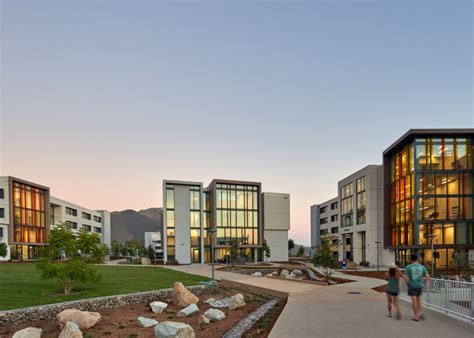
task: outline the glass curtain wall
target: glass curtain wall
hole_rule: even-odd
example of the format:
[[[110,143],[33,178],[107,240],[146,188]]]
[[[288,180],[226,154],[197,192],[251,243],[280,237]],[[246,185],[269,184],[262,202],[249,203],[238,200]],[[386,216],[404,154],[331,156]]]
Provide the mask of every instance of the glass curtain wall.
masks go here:
[[[251,260],[252,250],[247,246],[257,246],[260,244],[259,233],[259,196],[260,194],[259,187],[255,185],[246,185],[224,184],[217,183],[216,186],[216,227],[217,231],[216,240],[216,246],[227,247],[231,239],[237,239],[241,245],[248,248],[242,248],[241,253],[246,256],[248,260]],[[216,259],[225,259],[227,255],[227,248],[221,248],[216,251]]]
[[[167,184],[166,187],[166,230],[167,240],[166,244],[167,248],[167,258],[168,262],[172,262],[176,260],[175,251],[175,217],[174,188],[174,184]]]
[[[365,224],[366,222],[366,181],[365,176],[356,180],[356,198],[357,220],[357,224]]]
[[[210,215],[210,192],[208,191],[204,191],[203,196],[204,197],[203,201],[204,205],[203,206],[203,215],[204,219],[203,222],[204,234],[203,232],[204,240],[204,259],[206,263],[211,262],[211,243],[212,237],[208,231],[208,230],[211,226]]]
[[[46,239],[46,230],[47,226],[46,221],[46,191],[29,185],[16,182],[13,182],[12,192],[13,196],[13,242],[17,245],[12,245],[12,251],[11,255],[13,260],[24,260],[36,258],[39,245],[45,243]]]
[[[426,138],[416,138],[413,143],[406,145],[392,155],[390,169],[390,217],[391,245],[399,248],[396,252],[397,260],[400,264],[404,265],[412,252],[418,253],[422,258],[424,263],[430,265],[433,258],[436,266],[442,268],[458,266],[467,252],[466,246],[474,244],[473,221],[473,174],[474,170],[473,149],[473,138],[433,137]],[[434,258],[431,252],[431,241],[432,237],[436,249]]]
[[[353,184],[349,183],[341,187],[341,227],[347,227],[353,225]]]
[[[200,186],[190,186],[190,231],[191,237],[190,241],[191,251],[191,260],[193,263],[197,263],[201,262],[201,212],[201,191]]]

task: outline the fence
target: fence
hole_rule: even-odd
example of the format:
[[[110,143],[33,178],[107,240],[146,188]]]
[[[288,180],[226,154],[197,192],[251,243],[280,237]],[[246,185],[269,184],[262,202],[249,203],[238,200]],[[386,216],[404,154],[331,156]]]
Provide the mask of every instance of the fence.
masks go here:
[[[443,279],[437,279],[431,278],[425,288],[422,298],[423,303],[428,307],[436,308],[452,314],[454,314],[474,321],[474,283]],[[406,293],[407,286],[402,282],[401,293],[404,298],[408,297]]]

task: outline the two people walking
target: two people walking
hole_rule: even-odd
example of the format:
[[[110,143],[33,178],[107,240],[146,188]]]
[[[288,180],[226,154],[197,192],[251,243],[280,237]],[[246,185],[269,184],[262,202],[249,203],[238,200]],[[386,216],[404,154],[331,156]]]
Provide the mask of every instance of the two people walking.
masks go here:
[[[387,301],[388,317],[392,317],[392,306],[395,307],[397,319],[401,319],[400,307],[398,297],[400,290],[400,284],[399,282],[402,277],[408,287],[408,294],[411,298],[414,316],[411,320],[416,321],[423,318],[422,309],[421,298],[423,287],[429,280],[429,275],[424,265],[419,264],[417,255],[411,255],[411,263],[405,269],[405,274],[402,273],[395,264],[391,264],[388,271],[385,276],[387,283],[386,293],[387,295]]]

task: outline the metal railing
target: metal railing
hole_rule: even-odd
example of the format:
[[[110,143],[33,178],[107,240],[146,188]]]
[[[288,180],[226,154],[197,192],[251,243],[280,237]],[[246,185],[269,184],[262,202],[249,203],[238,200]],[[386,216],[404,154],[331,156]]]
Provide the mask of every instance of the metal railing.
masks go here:
[[[425,287],[421,298],[426,307],[432,307],[467,319],[474,320],[474,283],[445,279],[439,279],[431,278]],[[406,284],[402,282],[401,293],[402,297],[409,298],[406,292],[407,288]]]

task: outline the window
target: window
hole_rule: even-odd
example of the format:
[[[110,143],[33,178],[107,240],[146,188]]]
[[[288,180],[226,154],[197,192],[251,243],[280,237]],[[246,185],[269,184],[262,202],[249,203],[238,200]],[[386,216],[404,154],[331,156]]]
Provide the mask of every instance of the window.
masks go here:
[[[338,202],[333,202],[335,203],[331,203],[331,210],[334,210],[338,208]]]
[[[328,223],[328,218],[326,217],[321,219],[320,220],[320,224],[324,224]]]
[[[0,218],[4,218],[5,216],[5,209],[4,208],[0,208]]]
[[[353,224],[353,184],[349,183],[341,187],[341,208],[342,222],[341,226],[343,227],[352,226]]]
[[[84,224],[82,226],[83,230],[85,230],[87,232],[91,232],[92,230],[92,226]]]
[[[0,199],[4,199],[4,189],[2,188],[0,188]]]
[[[327,210],[327,206],[323,206],[325,207],[321,207],[320,210],[320,214],[322,214],[326,212]]]
[[[99,227],[94,227],[94,232],[99,233],[99,234],[102,233],[102,229]]]
[[[97,216],[94,215],[93,218],[95,222],[101,223],[101,217]]]
[[[82,218],[84,219],[91,220],[91,214],[84,212],[82,212]]]
[[[3,227],[0,227],[0,238],[3,238]]]
[[[329,233],[328,229],[323,229],[321,230],[320,231],[320,235],[323,236],[329,234]]]
[[[356,180],[356,198],[357,220],[357,224],[365,224],[366,220],[366,183],[365,176]]]
[[[66,214],[69,215],[73,216],[77,216],[77,210],[72,208],[66,207]]]
[[[332,215],[331,218],[331,222],[337,221],[338,219],[338,215],[336,214],[337,215]]]
[[[77,222],[66,221],[65,224],[71,228],[72,229],[77,229],[78,227],[78,226]]]
[[[331,234],[337,234],[338,232],[338,227],[332,227],[331,230]]]

